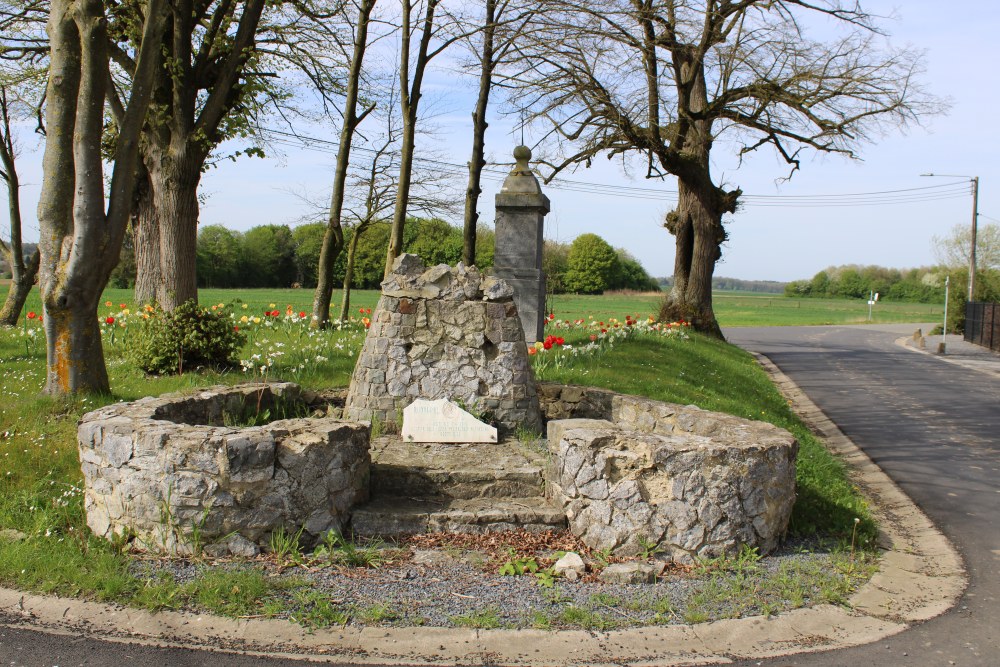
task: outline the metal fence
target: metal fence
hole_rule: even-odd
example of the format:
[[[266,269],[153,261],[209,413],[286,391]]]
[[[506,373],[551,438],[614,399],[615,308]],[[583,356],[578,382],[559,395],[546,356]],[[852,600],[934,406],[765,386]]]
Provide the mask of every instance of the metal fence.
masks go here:
[[[966,302],[964,340],[973,343],[989,348],[995,351],[1000,351],[1000,304],[996,303],[974,302]]]

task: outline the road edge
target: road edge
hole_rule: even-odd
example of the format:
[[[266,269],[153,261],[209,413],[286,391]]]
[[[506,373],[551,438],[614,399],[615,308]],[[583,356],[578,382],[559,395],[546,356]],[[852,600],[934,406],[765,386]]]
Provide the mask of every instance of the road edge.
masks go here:
[[[927,620],[943,613],[955,605],[969,582],[962,557],[955,547],[918,506],[852,441],[826,415],[804,392],[767,357],[758,353],[752,353],[801,419],[848,468],[851,481],[859,487],[879,522],[881,546],[885,549],[879,572],[848,600],[853,609],[875,617],[909,624]]]
[[[416,665],[487,664],[527,665],[637,665],[660,666],[710,664],[840,649],[878,641],[941,614],[955,605],[968,582],[960,554],[907,495],[856,445],[767,356],[754,354],[796,413],[848,467],[853,482],[862,490],[882,528],[881,541],[885,548],[879,572],[849,599],[850,608],[820,605],[766,617],[761,616],[691,625],[635,628],[611,632],[418,628],[340,627],[311,632],[287,621],[255,619],[239,620],[185,612],[151,612],[95,602],[31,594],[0,587],[0,612],[17,620],[0,625],[64,634],[83,635],[106,641],[262,655],[318,662],[350,660],[352,664]]]

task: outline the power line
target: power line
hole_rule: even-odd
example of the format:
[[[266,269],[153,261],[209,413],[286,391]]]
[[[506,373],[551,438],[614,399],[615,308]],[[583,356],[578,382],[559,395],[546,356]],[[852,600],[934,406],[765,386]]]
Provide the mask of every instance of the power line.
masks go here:
[[[768,208],[787,207],[796,208],[878,206],[888,206],[967,198],[970,185],[965,181],[911,188],[853,193],[796,195],[764,195],[744,194],[739,198],[742,206]],[[676,202],[679,194],[676,190],[598,183],[561,178],[555,178],[546,184],[548,188],[572,192],[670,202]],[[278,144],[331,154],[335,154],[340,144],[336,141],[276,130],[265,130]],[[414,157],[415,162],[454,175],[468,174],[466,165],[428,158]],[[509,172],[495,167],[485,167],[482,173],[483,178],[492,182],[501,182]],[[373,157],[381,154],[372,149],[358,145],[352,151]],[[395,158],[399,154],[382,152],[381,155]]]

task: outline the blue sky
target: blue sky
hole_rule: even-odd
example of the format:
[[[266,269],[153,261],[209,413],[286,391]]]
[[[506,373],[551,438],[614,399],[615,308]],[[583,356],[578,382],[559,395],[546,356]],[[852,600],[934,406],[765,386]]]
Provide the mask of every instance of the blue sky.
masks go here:
[[[936,186],[953,193],[952,198],[891,205],[793,207],[786,205],[775,207],[748,204],[727,222],[730,238],[715,274],[748,279],[789,280],[808,277],[830,265],[857,263],[902,268],[933,264],[932,237],[971,220],[972,201],[967,189],[943,187],[967,178],[920,178],[926,172],[980,177],[980,225],[1000,220],[1000,165],[995,117],[1000,106],[996,68],[1000,60],[1000,5],[986,0],[941,2],[913,0],[905,3],[864,2],[868,10],[897,17],[884,23],[896,45],[912,45],[926,51],[925,85],[933,94],[951,100],[950,113],[925,120],[925,126],[887,136],[862,149],[860,161],[831,156],[808,157],[790,182],[778,183],[788,168],[765,153],[738,167],[723,145],[716,146],[713,168],[717,181],[742,188],[745,194],[791,197],[879,192]],[[660,225],[672,203],[657,194],[676,190],[675,183],[628,178],[615,163],[600,160],[593,167],[564,175],[573,181],[653,190],[644,196],[613,196],[583,185],[570,190],[546,187],[553,208],[546,222],[546,236],[567,243],[581,233],[594,232],[635,255],[652,275],[670,275],[673,263],[673,240]],[[266,223],[295,223],[304,214],[304,205],[290,190],[311,193],[322,201],[332,176],[332,154],[284,148],[284,156],[222,163],[204,176],[201,224],[222,224],[238,231]],[[471,142],[472,81],[439,71],[431,79],[438,132],[434,140],[425,140],[448,163],[465,164]],[[494,111],[486,144],[491,161],[511,163],[510,152],[521,137],[513,131],[513,120]],[[40,173],[38,154],[26,153],[21,162],[27,238],[38,238],[34,217]],[[483,221],[491,224],[497,182],[487,182],[480,208]],[[306,131],[336,140],[337,131],[312,128]],[[35,140],[24,138],[25,149]]]

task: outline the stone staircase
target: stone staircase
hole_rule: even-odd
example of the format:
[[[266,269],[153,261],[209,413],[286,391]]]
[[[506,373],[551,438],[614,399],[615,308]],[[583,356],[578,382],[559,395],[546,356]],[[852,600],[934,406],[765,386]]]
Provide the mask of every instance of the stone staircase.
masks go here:
[[[397,436],[383,436],[371,442],[371,500],[353,511],[351,527],[355,535],[387,537],[436,531],[481,533],[522,528],[530,530],[562,529],[567,526],[564,512],[546,500],[543,472],[546,462],[544,443],[530,444],[513,441],[496,444],[449,444],[405,442]]]

